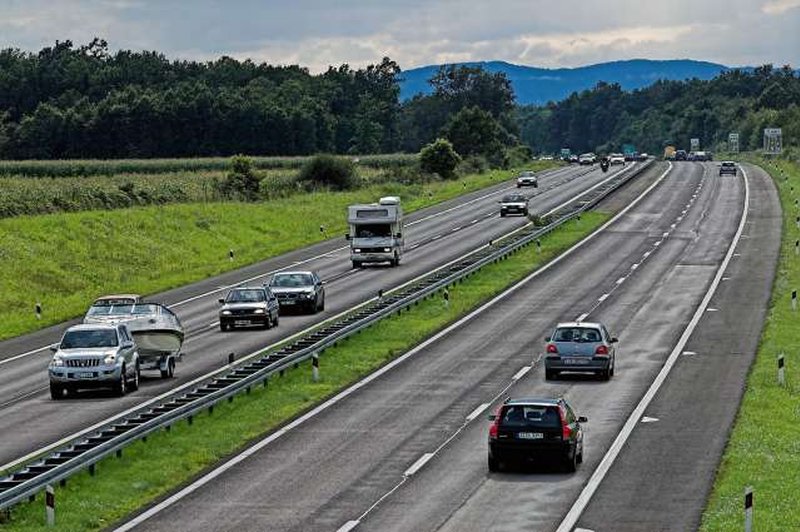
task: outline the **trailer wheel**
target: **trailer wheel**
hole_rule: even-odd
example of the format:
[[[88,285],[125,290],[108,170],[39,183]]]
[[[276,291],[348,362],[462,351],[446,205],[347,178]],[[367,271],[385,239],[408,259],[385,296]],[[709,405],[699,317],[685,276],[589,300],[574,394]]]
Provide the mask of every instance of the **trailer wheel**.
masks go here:
[[[174,359],[170,357],[167,364],[167,368],[160,371],[161,377],[165,379],[174,377],[175,363]]]

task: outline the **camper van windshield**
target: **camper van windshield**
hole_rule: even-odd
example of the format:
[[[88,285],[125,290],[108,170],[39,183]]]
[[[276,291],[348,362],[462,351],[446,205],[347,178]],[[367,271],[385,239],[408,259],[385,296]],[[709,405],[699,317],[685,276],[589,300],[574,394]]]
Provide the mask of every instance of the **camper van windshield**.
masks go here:
[[[361,209],[356,212],[356,218],[386,218],[389,216],[388,209],[371,209],[367,210],[365,209]]]
[[[390,224],[364,224],[364,225],[355,225],[356,232],[355,237],[360,238],[387,237],[391,237],[392,236]]]

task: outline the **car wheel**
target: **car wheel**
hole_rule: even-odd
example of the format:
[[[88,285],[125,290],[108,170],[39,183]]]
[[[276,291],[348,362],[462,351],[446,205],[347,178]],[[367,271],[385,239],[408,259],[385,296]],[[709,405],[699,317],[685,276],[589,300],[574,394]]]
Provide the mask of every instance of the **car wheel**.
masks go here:
[[[121,397],[122,396],[126,395],[127,391],[127,383],[126,372],[126,368],[123,364],[119,380],[115,383],[114,390],[115,394]]]
[[[497,459],[490,457],[489,455],[487,464],[490,472],[496,472],[500,471],[501,467],[500,468],[500,463]]]
[[[50,392],[52,400],[60,400],[64,398],[65,387],[57,384],[50,383]]]
[[[581,452],[577,455],[576,462],[577,464],[581,464],[583,461],[583,451],[581,448]]]
[[[505,212],[501,212],[500,215],[500,217],[505,217],[506,215],[506,213]]]
[[[323,295],[320,306],[319,310],[322,311],[326,310],[325,309],[325,299],[324,295]]]
[[[566,472],[573,473],[577,470],[578,458],[577,447],[572,454],[572,456],[567,456],[564,463],[564,468]]]
[[[271,329],[273,324],[273,320],[268,312],[262,326],[266,329]]]
[[[610,379],[610,369],[604,369],[606,370],[601,370],[599,374],[601,379],[605,381],[611,380]]]
[[[135,391],[139,389],[140,383],[140,368],[138,362],[137,362],[130,386],[130,391]]]
[[[612,361],[609,371],[609,376],[612,377],[614,376],[615,372],[615,357]]]
[[[160,371],[161,377],[165,379],[174,377],[175,362],[174,359],[170,359],[167,364],[167,368]]]
[[[356,261],[352,261],[352,266],[354,269],[358,269],[362,268],[362,264],[361,263]]]
[[[545,379],[548,380],[553,380],[557,377],[558,373],[557,371],[548,369],[545,369]]]
[[[529,212],[526,208],[523,212],[523,215],[527,217],[529,214]]]
[[[276,313],[273,320],[273,326],[277,327],[279,324],[279,313]]]
[[[222,332],[226,332],[228,329],[228,324],[224,323],[225,322],[220,322],[220,329]]]

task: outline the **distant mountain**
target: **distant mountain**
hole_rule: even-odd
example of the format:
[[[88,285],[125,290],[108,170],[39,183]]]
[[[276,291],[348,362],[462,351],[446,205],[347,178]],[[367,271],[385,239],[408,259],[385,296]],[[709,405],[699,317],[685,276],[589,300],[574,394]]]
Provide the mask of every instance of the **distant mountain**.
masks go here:
[[[551,69],[523,66],[500,61],[465,63],[458,63],[458,65],[479,66],[490,72],[505,72],[512,83],[519,104],[543,104],[549,101],[561,101],[573,92],[591,88],[599,81],[619,83],[623,89],[630,90],[647,86],[660,79],[675,80],[682,80],[694,78],[709,79],[730,68],[723,65],[703,61],[687,60],[652,60],[636,59],[603,63],[583,67]],[[431,65],[402,72],[401,99],[406,100],[420,93],[429,94],[431,89],[427,82],[438,70],[441,65]]]

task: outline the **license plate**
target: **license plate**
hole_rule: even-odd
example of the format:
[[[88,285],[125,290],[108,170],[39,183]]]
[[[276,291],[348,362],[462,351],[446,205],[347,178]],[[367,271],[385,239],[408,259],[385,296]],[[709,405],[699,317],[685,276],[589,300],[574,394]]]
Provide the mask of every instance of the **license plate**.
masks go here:
[[[568,359],[564,359],[564,363],[570,365],[577,365],[588,364],[589,360],[582,358],[566,358]]]
[[[519,439],[527,439],[531,440],[536,439],[543,439],[543,433],[523,432],[521,432],[517,435]]]
[[[92,372],[82,372],[78,373],[78,375],[79,378],[92,378],[94,377],[94,373]]]
[[[235,325],[248,325],[251,323],[250,320],[236,320],[235,323]]]

